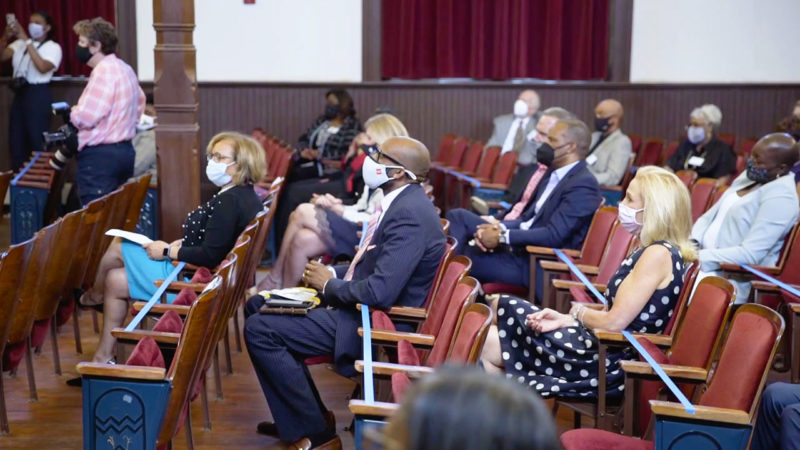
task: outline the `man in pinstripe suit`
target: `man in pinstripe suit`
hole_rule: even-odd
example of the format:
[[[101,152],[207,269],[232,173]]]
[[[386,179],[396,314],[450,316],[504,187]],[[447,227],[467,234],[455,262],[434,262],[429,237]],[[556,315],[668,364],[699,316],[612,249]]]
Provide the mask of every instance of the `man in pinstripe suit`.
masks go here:
[[[304,361],[308,357],[329,355],[334,357],[337,371],[346,377],[354,374],[353,362],[361,357],[362,345],[356,329],[362,324],[355,304],[361,303],[380,309],[387,309],[393,306],[422,306],[444,250],[445,239],[434,207],[419,184],[429,171],[430,157],[427,149],[421,142],[405,137],[388,139],[377,152],[370,155],[363,169],[365,182],[382,188],[385,194],[380,212],[370,219],[370,228],[352,266],[325,267],[315,262],[308,263],[303,280],[323,294],[323,303],[332,308],[317,308],[302,316],[256,314],[264,299],[257,295],[248,302],[246,310],[245,338],[250,356],[275,421],[259,423],[258,431],[263,434],[274,435],[301,448],[341,448],[335,432],[335,421],[322,402]]]

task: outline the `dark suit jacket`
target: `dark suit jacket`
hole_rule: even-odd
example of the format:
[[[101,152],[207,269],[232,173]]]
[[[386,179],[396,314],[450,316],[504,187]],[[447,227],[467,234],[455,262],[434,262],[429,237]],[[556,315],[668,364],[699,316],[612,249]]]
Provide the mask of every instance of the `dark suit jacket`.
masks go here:
[[[529,230],[521,230],[520,225],[534,217],[535,204],[545,190],[551,171],[547,172],[538,186],[520,219],[503,222],[509,230],[510,245],[517,248],[527,245],[533,245],[557,248],[570,248],[577,249],[581,247],[593,215],[599,206],[601,197],[596,179],[588,169],[585,161],[579,161],[558,184],[542,206]]]
[[[355,269],[353,280],[348,282],[342,280],[347,270],[347,264],[335,267],[338,278],[329,280],[325,287],[324,296],[326,303],[336,308],[334,317],[337,323],[335,354],[337,370],[344,375],[352,373],[354,360],[362,355],[362,342],[356,331],[361,324],[360,314],[354,306],[359,302],[378,309],[388,309],[394,306],[410,306],[419,307],[423,305],[444,251],[445,240],[440,221],[431,202],[419,184],[412,184],[403,190],[394,200],[384,215],[369,245],[375,247],[367,251]]]

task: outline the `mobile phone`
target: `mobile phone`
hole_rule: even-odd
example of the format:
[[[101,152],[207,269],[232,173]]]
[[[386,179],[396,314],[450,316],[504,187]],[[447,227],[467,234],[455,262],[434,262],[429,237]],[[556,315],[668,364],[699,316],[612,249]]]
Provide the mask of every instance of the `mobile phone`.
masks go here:
[[[16,18],[14,13],[7,13],[6,16],[6,21],[8,25],[12,25],[16,23]]]

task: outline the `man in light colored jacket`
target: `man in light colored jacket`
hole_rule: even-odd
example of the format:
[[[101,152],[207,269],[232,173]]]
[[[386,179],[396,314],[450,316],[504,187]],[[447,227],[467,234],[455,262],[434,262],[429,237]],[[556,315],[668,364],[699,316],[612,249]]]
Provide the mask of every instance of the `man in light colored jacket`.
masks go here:
[[[800,205],[791,168],[799,159],[794,139],[786,133],[773,133],[762,137],[754,147],[745,172],[739,175],[719,200],[694,223],[691,236],[700,246],[699,258],[701,275],[720,275],[720,263],[730,263],[771,266],[776,263],[786,235],[796,223],[800,214]],[[749,296],[750,282],[737,282],[737,303],[745,303]]]
[[[619,101],[612,99],[605,99],[598,103],[595,109],[594,127],[598,131],[592,132],[590,152],[586,159],[589,170],[595,177],[601,186],[610,186],[619,185],[622,181],[630,159],[633,155],[631,142],[628,136],[623,133],[620,128],[623,115],[623,107]]]
[[[536,144],[534,140],[536,124],[540,116],[539,110],[540,106],[540,99],[535,90],[526,90],[521,92],[513,107],[513,114],[506,114],[495,117],[493,121],[494,125],[492,134],[486,145],[487,147],[496,146],[501,147],[501,154],[512,150],[518,154],[517,163],[521,166],[527,166],[536,162]]]

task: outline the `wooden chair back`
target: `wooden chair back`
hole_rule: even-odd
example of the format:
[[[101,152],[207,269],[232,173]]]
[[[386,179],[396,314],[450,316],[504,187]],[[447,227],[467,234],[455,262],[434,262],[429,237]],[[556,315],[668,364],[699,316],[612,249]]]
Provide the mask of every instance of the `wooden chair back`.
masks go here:
[[[492,179],[492,183],[507,185],[510,181],[516,169],[517,155],[515,152],[507,152],[501,155]]]
[[[92,201],[83,208],[84,212],[80,227],[76,237],[76,245],[73,251],[72,259],[67,278],[64,295],[67,296],[73,295],[73,290],[82,287],[85,276],[93,248],[96,244],[96,231],[100,225],[104,220],[107,209],[108,200],[105,196]]]
[[[461,165],[460,170],[465,173],[474,173],[477,169],[483,153],[484,143],[480,141],[474,141],[469,145]]]
[[[90,288],[94,282],[99,263],[111,240],[105,233],[109,228],[114,228],[115,219],[119,219],[123,198],[123,187],[105,196],[107,201],[101,218],[94,230],[90,242],[90,250],[88,256],[88,262],[86,270],[84,274],[83,285]]]
[[[436,294],[436,293],[444,275],[445,269],[453,255],[457,246],[457,240],[451,236],[447,236],[445,246],[445,251],[444,251],[432,283],[428,293],[428,295],[423,306],[427,310],[432,299]],[[446,218],[441,220],[446,221]]]
[[[436,156],[434,161],[438,163],[443,163],[447,160],[449,156],[454,142],[457,137],[455,134],[449,133],[444,135],[440,141]]]
[[[634,236],[628,232],[618,223],[614,227],[608,240],[600,262],[598,265],[599,271],[593,282],[607,284],[613,275],[630,252]]]
[[[479,284],[477,280],[468,276],[461,279],[456,286],[447,302],[447,309],[445,313],[440,327],[432,333],[436,338],[432,347],[425,361],[425,365],[432,367],[436,367],[444,363],[449,352],[455,333],[458,322],[460,318],[466,311],[469,305],[473,304],[478,294]]]
[[[148,173],[139,177],[136,181],[135,188],[132,189],[130,200],[124,224],[123,223],[122,229],[129,231],[134,231],[138,222],[150,184],[152,178],[152,174]]]
[[[717,180],[712,178],[700,178],[695,181],[691,188],[691,197],[692,219],[694,223],[706,210],[717,186]]]
[[[618,217],[618,211],[617,207],[611,206],[601,206],[595,213],[586,234],[579,258],[576,259],[578,263],[587,265],[598,266],[604,253],[605,248]]]
[[[484,180],[489,180],[494,172],[495,167],[500,157],[501,147],[496,146],[486,147],[480,164],[476,171],[476,178]]]
[[[447,361],[462,364],[475,364],[480,356],[493,318],[493,313],[490,307],[485,304],[479,303],[470,304],[459,319],[453,339],[453,341],[448,352]]]
[[[9,170],[4,172],[0,172],[0,198],[5,199],[6,194],[13,178],[13,171]]]
[[[68,214],[63,218],[56,234],[53,238],[51,249],[47,265],[43,271],[42,284],[39,291],[39,299],[34,314],[34,321],[50,320],[55,315],[64,292],[64,287],[68,282],[67,277],[70,271],[79,232],[85,211],[81,209]]]
[[[33,249],[36,236],[28,240],[11,246],[8,251],[0,255],[0,355],[4,353],[5,346],[9,339],[9,334],[13,320],[16,316],[16,311],[20,303],[19,290],[21,286],[20,280],[24,279],[27,262]]]
[[[686,311],[689,297],[693,291],[695,283],[699,273],[699,261],[693,261],[686,270],[684,277],[684,282],[680,292],[675,311],[667,324],[664,333],[674,337],[674,334],[677,329],[675,325],[681,322]]]
[[[157,441],[156,446],[167,445],[176,435],[182,422],[183,413],[187,408],[192,394],[200,378],[204,362],[202,356],[208,352],[208,346],[215,344],[211,339],[211,333],[207,332],[214,313],[218,311],[222,281],[221,277],[216,276],[206,289],[192,305],[183,327],[172,363],[167,371],[166,378],[173,385],[168,402],[166,412]]]
[[[448,262],[441,281],[437,289],[435,294],[427,306],[427,313],[426,318],[420,326],[419,333],[428,334],[436,335],[438,331],[441,327],[447,312],[449,301],[459,281],[469,273],[472,263],[468,257],[460,255],[451,258]]]

